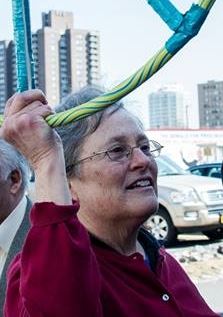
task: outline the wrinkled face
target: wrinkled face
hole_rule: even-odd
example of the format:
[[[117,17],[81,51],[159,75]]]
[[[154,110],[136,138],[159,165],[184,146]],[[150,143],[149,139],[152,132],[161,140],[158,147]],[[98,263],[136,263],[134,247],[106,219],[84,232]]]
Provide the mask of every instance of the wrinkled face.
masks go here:
[[[20,200],[23,195],[23,190],[21,190],[22,182],[21,172],[18,170],[14,170],[10,172],[6,177],[2,171],[3,168],[0,164],[0,223],[2,223],[14,209]]]
[[[1,172],[1,167],[0,169],[0,224],[5,218],[5,212],[6,207],[10,200],[10,180],[7,178],[6,180],[3,176]]]
[[[96,214],[99,217],[113,221],[133,218],[145,219],[152,213],[156,211],[158,205],[157,198],[157,166],[153,157],[145,155],[139,148],[135,148],[130,157],[120,161],[113,161],[106,155],[102,154],[90,159],[84,161],[80,163],[80,177],[71,179],[70,187],[76,191],[80,204],[80,211]],[[85,139],[80,157],[80,159],[90,156],[94,153],[109,149],[115,149],[121,145],[129,145],[132,147],[148,144],[147,138],[139,122],[130,114],[124,110],[120,109],[109,116],[105,117],[95,132]]]

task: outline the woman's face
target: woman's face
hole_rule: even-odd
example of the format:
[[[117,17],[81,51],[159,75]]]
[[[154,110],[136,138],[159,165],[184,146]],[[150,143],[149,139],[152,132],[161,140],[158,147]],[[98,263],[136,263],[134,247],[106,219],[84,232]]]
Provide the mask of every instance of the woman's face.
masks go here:
[[[77,195],[80,202],[80,211],[87,212],[111,221],[120,220],[124,220],[128,218],[138,218],[144,220],[152,213],[156,211],[158,205],[157,198],[157,166],[155,160],[150,156],[146,156],[139,148],[135,148],[129,158],[127,158],[120,162],[111,160],[108,156],[102,154],[80,163],[80,177],[75,177],[70,181],[71,191]],[[105,117],[100,125],[95,132],[85,139],[81,154],[80,159],[87,157],[95,153],[122,145],[128,145],[132,147],[141,146],[148,143],[147,138],[142,128],[137,120],[130,114],[124,110],[120,109],[109,116]]]

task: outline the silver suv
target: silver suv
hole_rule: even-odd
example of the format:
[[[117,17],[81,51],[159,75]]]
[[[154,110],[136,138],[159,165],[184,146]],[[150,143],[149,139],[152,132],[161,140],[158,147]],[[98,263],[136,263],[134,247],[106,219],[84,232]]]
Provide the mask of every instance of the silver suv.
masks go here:
[[[174,241],[177,237],[177,233],[186,233],[201,232],[213,240],[223,238],[223,189],[220,179],[193,175],[185,171],[169,158],[165,156],[161,156],[157,158],[158,172],[158,186],[159,208],[158,212],[149,218],[144,225],[159,240],[163,240],[166,245]]]

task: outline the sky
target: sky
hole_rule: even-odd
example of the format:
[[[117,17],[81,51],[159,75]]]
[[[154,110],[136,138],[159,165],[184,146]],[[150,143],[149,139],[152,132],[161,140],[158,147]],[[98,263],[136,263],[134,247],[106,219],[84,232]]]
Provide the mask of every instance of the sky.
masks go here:
[[[172,34],[168,27],[148,4],[146,0],[114,0],[110,1],[96,0],[92,1],[88,0],[30,0],[32,30],[35,31],[41,27],[41,12],[52,10],[72,11],[74,15],[74,28],[98,30],[100,34],[101,44],[101,64],[103,84],[110,89],[131,75],[158,51]],[[158,87],[168,84],[179,83],[191,94],[191,102],[192,106],[191,121],[197,112],[197,84],[206,82],[210,80],[223,80],[223,65],[222,61],[223,51],[223,39],[222,23],[223,1],[217,0],[198,35],[193,39],[169,62],[156,74],[128,97],[128,101],[136,101],[136,108],[140,115],[147,116],[148,94]],[[0,40],[13,38],[11,10],[11,0],[2,0],[0,6]],[[176,0],[171,2],[183,13],[190,8],[192,1],[186,0]]]

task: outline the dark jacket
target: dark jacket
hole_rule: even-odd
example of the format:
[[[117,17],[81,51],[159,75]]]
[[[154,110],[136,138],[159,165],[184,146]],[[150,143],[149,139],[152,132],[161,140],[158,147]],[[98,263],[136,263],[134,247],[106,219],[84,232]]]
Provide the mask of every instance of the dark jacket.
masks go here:
[[[5,298],[6,286],[6,275],[7,269],[10,263],[17,253],[20,252],[27,233],[30,227],[29,216],[29,212],[32,206],[32,205],[31,201],[27,198],[27,202],[25,214],[22,222],[13,240],[8,253],[4,267],[2,273],[0,280],[0,316],[3,316],[3,306]]]

